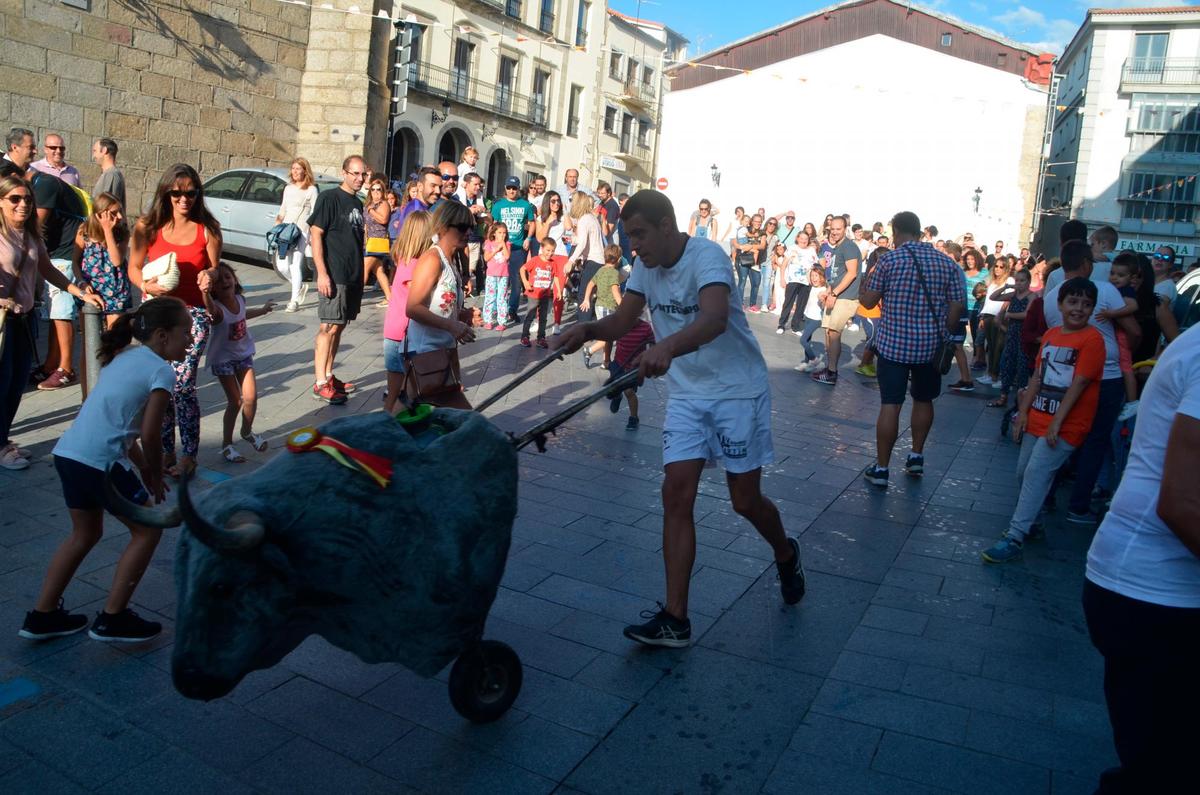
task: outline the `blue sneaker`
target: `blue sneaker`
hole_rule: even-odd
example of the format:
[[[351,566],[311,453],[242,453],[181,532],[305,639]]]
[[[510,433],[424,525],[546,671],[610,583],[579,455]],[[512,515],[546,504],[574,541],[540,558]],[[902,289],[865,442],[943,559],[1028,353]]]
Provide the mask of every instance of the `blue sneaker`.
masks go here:
[[[863,473],[864,479],[873,486],[886,489],[888,485],[889,472],[888,468],[878,466],[877,464],[872,464],[865,469]]]
[[[1006,536],[991,547],[980,554],[984,562],[995,563],[1004,563],[1014,561],[1021,558],[1023,553],[1022,543]]]

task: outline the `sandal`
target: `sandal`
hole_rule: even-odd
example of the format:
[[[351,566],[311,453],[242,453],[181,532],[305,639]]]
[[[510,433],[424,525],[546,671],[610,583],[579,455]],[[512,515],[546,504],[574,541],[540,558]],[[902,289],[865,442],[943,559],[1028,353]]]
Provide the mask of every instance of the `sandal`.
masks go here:
[[[251,444],[254,450],[258,452],[264,452],[268,447],[268,440],[261,435],[256,433],[247,434],[243,433],[241,438]]]
[[[234,463],[245,463],[246,459],[238,452],[233,444],[229,444],[223,448],[221,452],[223,457],[227,462]]]
[[[996,408],[1006,408],[1008,405],[1008,399],[1006,395],[1002,395],[996,398],[986,404],[987,407]]]

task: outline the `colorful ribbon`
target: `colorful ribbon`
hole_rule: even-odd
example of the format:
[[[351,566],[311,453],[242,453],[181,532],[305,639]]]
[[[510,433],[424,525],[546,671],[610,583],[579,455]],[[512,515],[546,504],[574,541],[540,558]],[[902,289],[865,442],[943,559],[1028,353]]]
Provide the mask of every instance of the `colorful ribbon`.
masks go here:
[[[287,448],[294,453],[301,453],[320,449],[344,467],[366,474],[383,489],[389,485],[393,472],[392,462],[387,458],[353,448],[338,440],[322,435],[316,428],[306,427],[292,432],[287,438]]]

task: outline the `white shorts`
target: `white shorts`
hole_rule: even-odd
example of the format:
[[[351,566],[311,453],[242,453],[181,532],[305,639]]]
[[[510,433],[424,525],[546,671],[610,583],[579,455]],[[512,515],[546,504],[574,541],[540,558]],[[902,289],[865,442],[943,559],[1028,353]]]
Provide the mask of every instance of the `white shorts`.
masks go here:
[[[754,398],[696,399],[668,399],[663,430],[663,464],[694,460],[704,460],[711,465],[722,459],[726,471],[737,474],[753,471],[773,462],[774,455],[771,431],[771,403],[769,389]]]

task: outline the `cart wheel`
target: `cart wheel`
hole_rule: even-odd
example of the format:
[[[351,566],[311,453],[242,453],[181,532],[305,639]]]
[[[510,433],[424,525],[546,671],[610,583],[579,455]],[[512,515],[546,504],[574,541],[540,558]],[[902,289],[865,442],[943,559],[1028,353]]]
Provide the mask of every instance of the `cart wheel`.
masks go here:
[[[477,646],[467,649],[457,658],[450,673],[449,694],[452,705],[459,714],[475,723],[487,723],[498,719],[511,707],[520,691],[523,678],[522,666],[518,656],[512,648],[501,642],[484,640]]]

